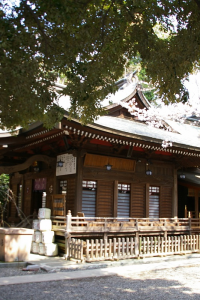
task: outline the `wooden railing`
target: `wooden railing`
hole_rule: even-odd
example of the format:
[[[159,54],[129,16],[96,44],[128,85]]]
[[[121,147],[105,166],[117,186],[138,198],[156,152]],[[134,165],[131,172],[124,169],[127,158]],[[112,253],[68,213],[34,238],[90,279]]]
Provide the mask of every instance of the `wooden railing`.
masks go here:
[[[63,216],[53,216],[51,217],[53,230],[61,230],[65,231],[66,229],[66,215],[65,217]]]
[[[139,238],[149,238],[150,240],[152,236],[159,236],[165,239],[163,244],[167,245],[167,239],[169,235],[174,235],[200,234],[200,219],[182,218],[159,218],[155,219],[145,218],[111,218],[89,217],[73,217],[69,211],[66,217],[59,216],[55,217],[52,217],[52,228],[58,236],[60,235],[64,236],[62,244],[62,252],[65,248],[65,256],[69,257],[72,238],[79,238],[85,241],[87,237],[90,239],[98,237],[101,239],[106,240],[106,238],[137,238],[137,245],[144,243]],[[73,244],[74,249],[78,247],[79,241],[77,245]],[[144,246],[144,251],[143,255],[145,255],[146,246]],[[83,249],[86,249],[84,245],[83,241]],[[113,243],[110,247],[114,247]],[[78,249],[74,252],[77,253]],[[78,256],[81,257],[82,253]],[[149,243],[147,239],[147,245]],[[136,251],[134,255],[138,252]]]
[[[88,262],[102,260],[125,259],[129,258],[146,257],[165,255],[182,254],[191,253],[200,251],[200,235],[183,235],[179,236],[172,236],[164,237],[162,236],[146,237],[116,238],[107,240],[99,239],[91,240],[87,239],[86,242],[81,240],[73,239],[70,241],[69,248],[69,257],[72,258],[88,261]]]
[[[191,219],[185,218],[177,219],[179,218],[158,218],[154,219],[150,218],[121,218],[83,217],[73,217],[69,211],[66,217],[52,217],[53,230],[63,230],[67,233],[85,233],[100,232],[104,233],[127,232],[143,232],[174,231],[181,232],[190,230],[192,224],[195,226],[199,226],[198,219],[191,223]]]
[[[192,218],[194,219],[189,219],[189,221],[191,229],[194,229],[199,228],[200,230],[200,219],[198,218]]]

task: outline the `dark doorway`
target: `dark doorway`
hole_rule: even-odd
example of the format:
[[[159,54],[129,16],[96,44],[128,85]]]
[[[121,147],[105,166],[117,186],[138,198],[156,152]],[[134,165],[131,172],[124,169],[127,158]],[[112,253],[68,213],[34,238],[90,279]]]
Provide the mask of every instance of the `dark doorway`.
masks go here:
[[[42,208],[42,199],[43,191],[33,191],[32,200],[32,212],[36,211],[34,212],[38,213],[39,208]]]

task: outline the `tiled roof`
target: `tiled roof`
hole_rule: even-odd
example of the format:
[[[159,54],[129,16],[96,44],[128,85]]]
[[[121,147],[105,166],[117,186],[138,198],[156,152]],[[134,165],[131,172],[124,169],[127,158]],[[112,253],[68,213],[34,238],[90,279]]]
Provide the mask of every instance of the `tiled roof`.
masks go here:
[[[155,142],[166,140],[170,141],[174,144],[179,145],[185,148],[200,148],[200,128],[198,127],[169,121],[169,125],[178,133],[171,132],[161,129],[156,128],[146,124],[131,120],[119,118],[116,118],[108,116],[102,116],[98,120],[94,122],[94,125],[99,125],[110,130],[115,131],[119,131],[126,136],[138,138],[148,141],[157,141]]]

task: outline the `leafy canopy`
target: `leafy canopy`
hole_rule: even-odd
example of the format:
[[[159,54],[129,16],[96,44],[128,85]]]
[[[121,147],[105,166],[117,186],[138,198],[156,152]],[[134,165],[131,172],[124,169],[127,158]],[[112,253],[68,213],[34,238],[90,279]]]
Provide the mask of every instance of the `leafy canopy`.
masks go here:
[[[53,86],[53,82],[62,74],[66,80],[66,86],[58,93],[71,96],[71,104],[70,115],[81,118],[83,124],[92,121],[97,115],[102,113],[101,102],[107,94],[114,91],[114,82],[122,76],[125,63],[139,54],[142,60],[142,67],[146,69],[146,74],[159,91],[160,96],[166,101],[176,101],[178,94],[180,102],[185,96],[186,92],[182,82],[194,68],[199,66],[200,50],[200,24],[199,20],[200,12],[200,0],[194,0],[103,0],[47,0],[21,0],[18,6],[14,6],[11,11],[6,5],[6,1],[0,5],[0,84],[1,88],[0,109],[1,127],[13,128],[19,125],[24,126],[35,120],[43,120],[49,128],[62,117],[63,111],[52,103],[58,96]],[[157,24],[164,34],[159,35],[156,29]]]
[[[142,66],[141,58],[140,58],[138,54],[137,56],[131,59],[128,63],[126,68],[125,69],[125,76],[128,72],[128,74],[133,73],[136,80],[137,80],[141,87],[143,93],[146,98],[149,102],[155,102],[155,101],[157,98],[156,88],[152,85],[151,81],[149,81],[149,77],[146,72],[145,68],[143,67]]]

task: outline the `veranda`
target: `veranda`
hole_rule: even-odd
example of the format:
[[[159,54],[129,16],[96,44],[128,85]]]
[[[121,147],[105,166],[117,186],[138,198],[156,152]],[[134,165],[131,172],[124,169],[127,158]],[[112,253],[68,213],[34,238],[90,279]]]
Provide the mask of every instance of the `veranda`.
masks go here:
[[[159,256],[177,254],[182,254],[196,252],[200,251],[200,219],[182,218],[159,218],[155,219],[145,218],[111,218],[85,217],[81,212],[74,218],[69,210],[66,217],[61,217],[57,216],[52,218],[53,229],[57,237],[58,246],[65,254],[66,259],[73,258],[87,261],[135,258],[149,256]]]

